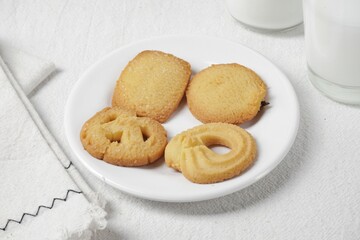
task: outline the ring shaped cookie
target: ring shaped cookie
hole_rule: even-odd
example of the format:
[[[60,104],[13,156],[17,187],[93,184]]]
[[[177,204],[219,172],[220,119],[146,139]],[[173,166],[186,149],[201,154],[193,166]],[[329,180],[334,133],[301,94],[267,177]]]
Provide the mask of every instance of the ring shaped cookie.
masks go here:
[[[161,157],[167,142],[166,132],[162,125],[154,120],[144,117],[136,117],[135,113],[125,111],[117,107],[106,108],[99,112],[85,123],[81,132],[81,140],[84,147],[91,155],[114,165],[127,166],[140,166],[150,164]]]
[[[211,123],[198,126],[177,135],[169,142],[165,150],[165,160],[168,166],[182,172],[185,177],[191,181],[197,183],[213,183],[222,181],[238,175],[250,166],[254,160],[256,155],[256,145],[254,140],[250,134],[240,127],[231,124],[221,123]],[[208,147],[215,144],[224,145],[232,150],[225,154],[217,154]]]

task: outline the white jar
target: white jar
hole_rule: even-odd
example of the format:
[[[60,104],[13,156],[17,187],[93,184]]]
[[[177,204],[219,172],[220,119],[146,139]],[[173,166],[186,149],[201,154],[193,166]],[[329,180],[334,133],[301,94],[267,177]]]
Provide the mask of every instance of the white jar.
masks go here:
[[[294,27],[302,23],[303,18],[302,7],[302,0],[226,0],[228,10],[233,17],[243,24],[250,27],[262,30],[268,30],[273,31],[282,30]]]
[[[360,104],[360,0],[304,0],[304,17],[306,52],[307,61],[309,73],[309,77],[314,86],[331,98],[341,102],[353,104]]]

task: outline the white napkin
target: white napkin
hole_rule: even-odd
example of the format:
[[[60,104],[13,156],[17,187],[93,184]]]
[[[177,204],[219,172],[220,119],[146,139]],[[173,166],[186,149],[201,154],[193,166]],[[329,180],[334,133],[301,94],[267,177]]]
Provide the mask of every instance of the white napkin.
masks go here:
[[[9,47],[0,46],[0,55],[7,66],[13,75],[17,82],[22,88],[24,93],[27,95],[37,86],[48,76],[55,70],[55,65],[52,63],[39,58],[28,54],[20,50]]]
[[[90,239],[93,232],[106,227],[105,212],[103,206],[96,195],[83,180],[73,165],[66,157],[43,123],[26,96],[24,92],[29,93],[54,70],[54,65],[16,50],[0,49],[0,54],[4,55],[5,63],[0,56],[0,190],[0,239]]]

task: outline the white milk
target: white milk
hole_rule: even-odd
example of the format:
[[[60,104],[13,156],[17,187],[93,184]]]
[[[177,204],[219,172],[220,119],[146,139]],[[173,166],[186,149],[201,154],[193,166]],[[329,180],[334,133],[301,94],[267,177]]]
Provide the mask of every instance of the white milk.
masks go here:
[[[306,52],[308,65],[311,71],[320,77],[332,83],[347,87],[360,87],[360,0],[304,0],[304,12],[306,47]]]
[[[301,23],[303,18],[302,7],[302,0],[226,0],[227,6],[229,11],[233,17],[242,23],[249,26],[261,29],[275,30],[286,29],[297,25]]]

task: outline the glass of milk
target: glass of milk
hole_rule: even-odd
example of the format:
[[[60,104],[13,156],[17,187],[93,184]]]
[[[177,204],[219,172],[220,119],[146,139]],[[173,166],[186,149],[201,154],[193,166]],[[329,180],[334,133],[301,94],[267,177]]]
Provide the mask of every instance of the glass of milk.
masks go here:
[[[314,86],[323,93],[334,100],[350,104],[360,104],[360,0],[303,0],[304,12],[304,18],[306,53],[308,68],[309,78]]]
[[[303,19],[302,6],[302,0],[226,0],[226,4],[229,12],[234,18],[244,25],[258,30],[269,31],[276,31],[288,29],[292,28],[302,23]]]

